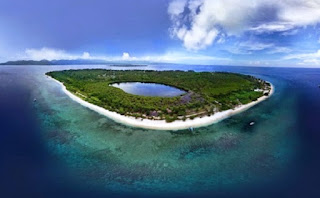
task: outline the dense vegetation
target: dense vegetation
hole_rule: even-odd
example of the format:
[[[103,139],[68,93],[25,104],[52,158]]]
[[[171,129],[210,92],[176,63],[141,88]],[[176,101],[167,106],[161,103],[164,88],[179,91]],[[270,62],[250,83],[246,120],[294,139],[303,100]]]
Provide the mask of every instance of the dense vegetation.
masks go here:
[[[219,111],[233,108],[241,104],[245,104],[255,100],[264,94],[268,94],[266,90],[270,90],[270,84],[251,76],[232,73],[213,72],[173,71],[161,71],[139,70],[123,71],[96,69],[87,69],[85,70],[72,70],[48,72],[47,75],[51,76],[64,84],[68,90],[85,100],[109,110],[125,115],[133,116],[137,118],[160,119],[164,119],[169,122],[179,119],[184,120],[188,118],[192,119],[198,116],[211,115]],[[127,93],[120,89],[109,85],[113,83],[120,83],[123,82],[141,82],[158,83],[173,86],[186,91],[187,93],[181,96],[173,97],[155,97],[135,95]]]

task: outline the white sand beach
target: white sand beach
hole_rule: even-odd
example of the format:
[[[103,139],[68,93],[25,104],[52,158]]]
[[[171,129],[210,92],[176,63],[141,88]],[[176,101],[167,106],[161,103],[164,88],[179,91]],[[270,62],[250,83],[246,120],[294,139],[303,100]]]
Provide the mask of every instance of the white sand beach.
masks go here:
[[[270,92],[268,96],[263,96],[252,102],[247,104],[238,106],[234,109],[231,109],[215,113],[214,115],[194,118],[193,120],[189,119],[185,121],[179,120],[169,123],[164,120],[154,120],[144,119],[131,117],[122,115],[115,112],[110,111],[98,106],[85,101],[68,91],[64,85],[60,82],[48,76],[48,77],[61,85],[62,89],[71,99],[88,108],[97,112],[102,115],[106,116],[116,122],[127,125],[135,127],[150,129],[159,130],[180,130],[184,129],[201,127],[210,125],[216,123],[225,119],[233,115],[240,113],[261,102],[265,100],[271,96],[274,92],[274,87],[271,83],[271,88]]]

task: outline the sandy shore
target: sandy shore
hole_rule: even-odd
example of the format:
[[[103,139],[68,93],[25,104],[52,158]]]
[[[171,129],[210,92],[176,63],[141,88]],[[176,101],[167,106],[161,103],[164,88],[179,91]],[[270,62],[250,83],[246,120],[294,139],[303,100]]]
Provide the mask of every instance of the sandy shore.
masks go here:
[[[210,125],[216,123],[233,115],[240,113],[261,102],[265,100],[271,96],[274,92],[274,87],[271,83],[271,90],[268,96],[264,96],[260,97],[257,101],[254,101],[250,103],[236,107],[235,109],[231,109],[215,113],[214,115],[202,117],[202,118],[198,117],[193,119],[194,120],[188,119],[185,121],[179,120],[169,123],[164,120],[154,120],[144,119],[131,117],[122,115],[115,112],[110,111],[98,106],[85,101],[68,91],[64,85],[60,82],[48,76],[48,77],[61,85],[63,91],[73,100],[88,108],[108,117],[116,122],[135,127],[150,129],[161,130],[178,130],[187,129],[191,127],[195,128]]]

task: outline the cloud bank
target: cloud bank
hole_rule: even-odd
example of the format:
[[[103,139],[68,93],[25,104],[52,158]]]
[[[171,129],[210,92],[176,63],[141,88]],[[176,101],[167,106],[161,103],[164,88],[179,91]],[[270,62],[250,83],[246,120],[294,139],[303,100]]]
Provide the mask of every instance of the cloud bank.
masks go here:
[[[172,26],[170,29],[171,36],[177,38],[182,41],[185,48],[189,50],[197,50],[204,49],[212,45],[215,41],[218,42],[228,36],[238,36],[245,32],[257,34],[272,33],[276,32],[285,34],[294,32],[296,28],[312,25],[314,25],[320,22],[320,0],[242,0],[241,1],[235,0],[172,0],[168,8],[168,13],[172,22]]]
[[[283,59],[286,60],[298,60],[302,61],[298,64],[303,65],[320,65],[320,50],[315,51],[317,52],[307,53],[293,54],[285,56]]]
[[[60,59],[66,60],[85,59],[90,59],[92,58],[88,52],[83,52],[83,54],[81,55],[76,55],[70,54],[63,50],[57,49],[48,48],[44,47],[45,48],[37,49],[26,49],[24,55],[21,57],[19,57],[23,59],[36,60],[50,60],[48,61],[55,60],[62,60]]]
[[[79,59],[96,60],[100,60],[112,62],[144,62],[151,63],[155,62],[166,63],[178,63],[201,64],[212,64],[217,62],[222,64],[230,61],[230,59],[218,57],[210,56],[195,54],[189,54],[173,52],[168,52],[164,54],[160,55],[153,55],[143,56],[135,57],[137,56],[132,56],[127,52],[123,52],[121,56],[92,55],[87,52],[83,52],[82,54],[72,54],[60,49],[56,49],[44,47],[39,49],[36,48],[26,49],[24,53],[18,55],[13,59],[20,60],[50,60],[48,61],[55,60],[74,60]]]

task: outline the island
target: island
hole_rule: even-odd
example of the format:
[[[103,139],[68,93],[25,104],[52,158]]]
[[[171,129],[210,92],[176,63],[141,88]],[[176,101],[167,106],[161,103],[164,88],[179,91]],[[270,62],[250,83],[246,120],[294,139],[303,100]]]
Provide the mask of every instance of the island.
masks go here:
[[[60,83],[65,92],[74,100],[87,107],[109,117],[117,122],[136,127],[163,130],[175,130],[193,128],[212,124],[247,109],[270,96],[273,92],[273,88],[272,84],[263,80],[247,75],[223,72],[205,72],[183,71],[165,71],[143,70],[116,70],[94,69],[85,69],[81,70],[75,70],[53,71],[45,74]],[[179,95],[167,97],[168,96],[150,96],[133,94],[113,85],[124,83],[134,83],[147,83],[163,85],[175,88],[181,91]]]

